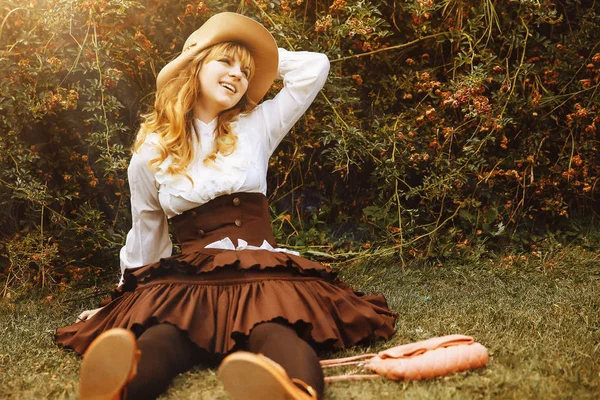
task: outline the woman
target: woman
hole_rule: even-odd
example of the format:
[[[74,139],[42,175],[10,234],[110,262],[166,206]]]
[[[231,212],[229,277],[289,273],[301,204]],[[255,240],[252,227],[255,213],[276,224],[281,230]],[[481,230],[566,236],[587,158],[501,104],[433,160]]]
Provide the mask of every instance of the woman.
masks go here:
[[[175,375],[199,363],[220,363],[219,375],[227,391],[236,399],[313,399],[323,397],[323,377],[315,350],[347,347],[370,338],[391,337],[396,314],[389,310],[382,296],[364,296],[351,290],[327,267],[277,247],[270,226],[266,194],[267,161],[281,140],[310,105],[324,84],[330,66],[326,55],[278,49],[272,36],[260,23],[235,13],[222,13],[212,17],[186,40],[182,54],[166,66],[158,75],[155,107],[140,128],[129,169],[133,225],[121,253],[122,279],[112,301],[102,308],[82,313],[77,323],[57,330],[57,342],[84,355],[80,379],[80,398],[119,398],[125,391],[130,398],[154,398],[164,391]],[[275,98],[257,105],[278,75],[285,85]],[[173,256],[167,221],[171,221],[182,252]]]

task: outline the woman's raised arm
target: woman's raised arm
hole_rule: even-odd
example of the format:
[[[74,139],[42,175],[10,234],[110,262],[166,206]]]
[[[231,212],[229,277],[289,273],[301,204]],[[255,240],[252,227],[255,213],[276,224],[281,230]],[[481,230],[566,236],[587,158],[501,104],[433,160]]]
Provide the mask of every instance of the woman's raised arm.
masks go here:
[[[267,135],[267,149],[270,155],[291,128],[306,111],[324,85],[326,81],[330,66],[328,58],[325,54],[304,51],[289,51],[279,48],[279,65],[278,72],[279,78],[283,79],[283,88],[275,97],[260,104],[252,114],[251,118],[257,118],[256,122],[262,126]]]

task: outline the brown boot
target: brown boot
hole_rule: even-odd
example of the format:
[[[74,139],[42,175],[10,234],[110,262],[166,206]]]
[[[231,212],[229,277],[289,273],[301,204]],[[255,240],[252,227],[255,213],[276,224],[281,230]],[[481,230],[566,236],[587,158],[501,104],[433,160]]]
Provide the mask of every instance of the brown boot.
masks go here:
[[[238,351],[226,357],[221,364],[218,370],[219,377],[228,393],[236,400],[317,400],[317,393],[312,387],[297,379],[290,379],[283,368],[279,364],[260,354]]]
[[[104,332],[91,343],[84,355],[80,370],[79,400],[117,400],[125,398],[125,385],[135,376],[140,353],[136,345],[136,339],[132,332],[126,329],[116,328]]]

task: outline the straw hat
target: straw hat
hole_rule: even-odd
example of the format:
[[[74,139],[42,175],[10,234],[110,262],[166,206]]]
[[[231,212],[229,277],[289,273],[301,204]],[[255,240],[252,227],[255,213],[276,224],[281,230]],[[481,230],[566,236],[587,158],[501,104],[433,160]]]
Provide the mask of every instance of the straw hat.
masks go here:
[[[242,44],[250,51],[255,63],[255,71],[247,90],[247,94],[250,100],[257,103],[264,97],[276,76],[278,68],[278,50],[277,45],[272,35],[263,25],[252,19],[236,13],[224,12],[215,15],[210,18],[198,29],[189,36],[183,47],[182,54],[190,52],[190,56],[186,58],[187,62],[182,60],[178,57],[165,66],[159,74],[159,79],[157,83],[157,90],[161,87],[161,82],[165,83],[176,77],[180,70],[188,65],[195,54],[213,45],[224,42],[234,42]]]

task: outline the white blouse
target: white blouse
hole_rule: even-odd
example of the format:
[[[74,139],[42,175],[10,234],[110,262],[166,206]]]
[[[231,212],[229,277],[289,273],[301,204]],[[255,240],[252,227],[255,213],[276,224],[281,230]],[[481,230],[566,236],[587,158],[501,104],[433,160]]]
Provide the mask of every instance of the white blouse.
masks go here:
[[[149,167],[149,161],[157,157],[158,152],[154,145],[159,139],[157,134],[150,134],[137,152],[133,154],[128,170],[128,176],[131,194],[132,227],[120,252],[121,282],[126,268],[137,268],[157,261],[172,254],[172,244],[169,236],[167,219],[173,217],[222,195],[238,192],[253,192],[266,194],[266,176],[269,158],[283,138],[308,108],[325,83],[329,69],[329,60],[324,54],[308,52],[291,52],[279,48],[279,78],[283,79],[284,87],[274,98],[263,102],[248,114],[241,114],[231,126],[238,139],[235,151],[229,156],[218,155],[213,165],[207,167],[202,160],[212,151],[215,133],[216,119],[207,124],[197,119],[192,124],[197,136],[194,142],[196,156],[187,170],[193,181],[193,185],[185,176],[168,174],[166,169],[172,160],[168,158],[154,170]],[[232,248],[228,245],[214,244],[219,248]]]

